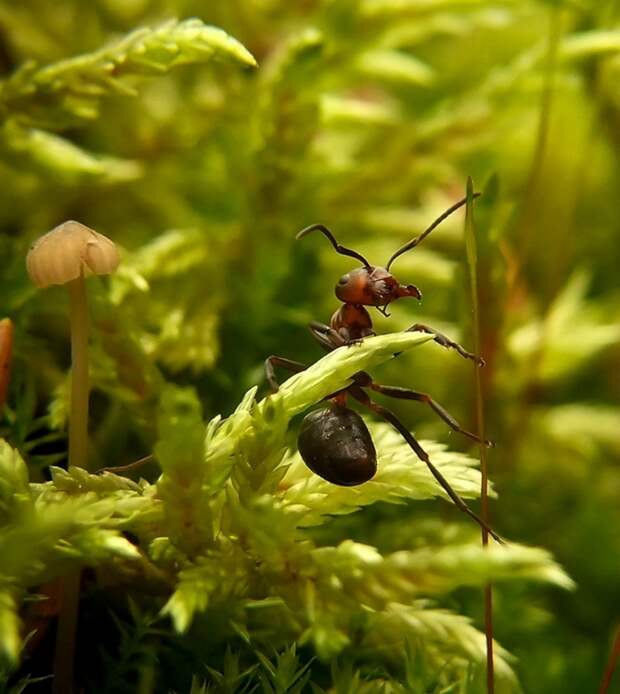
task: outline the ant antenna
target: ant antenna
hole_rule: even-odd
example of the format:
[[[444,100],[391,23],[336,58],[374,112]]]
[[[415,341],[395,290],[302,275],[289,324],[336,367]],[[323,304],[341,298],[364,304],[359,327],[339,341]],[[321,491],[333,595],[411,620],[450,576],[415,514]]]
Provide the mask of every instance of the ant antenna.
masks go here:
[[[389,260],[386,266],[386,270],[389,270],[390,266],[396,258],[415,247],[439,225],[443,221],[467,202],[468,198],[465,197],[453,205],[440,215],[423,233],[416,237],[396,251]],[[472,197],[475,198],[479,197],[482,193],[474,193]]]
[[[313,224],[298,232],[295,238],[298,240],[302,238],[313,231],[317,230],[323,233],[331,243],[337,253],[358,259],[364,264],[365,268],[370,269],[371,267],[370,263],[359,253],[343,246],[338,243],[330,230],[322,224]]]

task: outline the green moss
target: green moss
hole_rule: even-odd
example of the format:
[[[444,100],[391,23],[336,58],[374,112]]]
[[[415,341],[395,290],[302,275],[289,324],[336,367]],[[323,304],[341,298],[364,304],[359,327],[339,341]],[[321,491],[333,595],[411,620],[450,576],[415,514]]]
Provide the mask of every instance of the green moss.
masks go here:
[[[15,321],[11,390],[0,420],[0,646],[6,692],[52,672],[45,639],[28,638],[44,583],[86,566],[80,611],[91,641],[78,652],[78,681],[90,691],[393,692],[484,691],[484,650],[477,587],[495,581],[499,689],[580,693],[598,686],[617,614],[618,504],[617,268],[620,261],[617,214],[618,29],[615,3],[369,0],[301,3],[249,0],[205,4],[187,0],[47,4],[31,0],[0,5],[0,175],[0,314]],[[462,220],[450,218],[417,250],[394,263],[397,278],[421,286],[425,303],[399,302],[390,318],[376,317],[377,338],[322,358],[304,328],[311,319],[326,321],[336,307],[332,285],[353,265],[324,244],[294,243],[294,232],[312,222],[326,222],[342,242],[379,264],[463,194],[469,175],[485,193],[476,203],[477,272],[487,435],[498,444],[489,455],[493,525],[515,543],[483,553],[476,528],[442,501],[420,503],[444,495],[426,469],[389,427],[370,423],[380,459],[377,478],[360,488],[337,488],[310,474],[295,451],[296,418],[362,369],[377,369],[377,379],[429,392],[471,429],[474,392],[465,363],[419,336],[397,332],[423,320],[472,345]],[[102,282],[92,277],[90,469],[121,466],[154,451],[157,461],[121,474],[65,471],[68,400],[67,300],[58,289],[36,292],[27,279],[23,256],[32,240],[68,217],[78,219],[113,238],[123,250],[119,273]],[[478,469],[455,435],[444,445],[446,427],[421,406],[396,402],[395,408],[461,496],[475,500],[480,486]],[[263,360],[276,353],[313,366],[284,383],[277,395],[261,399]],[[548,551],[565,567],[582,592],[556,591],[539,584],[572,585]]]

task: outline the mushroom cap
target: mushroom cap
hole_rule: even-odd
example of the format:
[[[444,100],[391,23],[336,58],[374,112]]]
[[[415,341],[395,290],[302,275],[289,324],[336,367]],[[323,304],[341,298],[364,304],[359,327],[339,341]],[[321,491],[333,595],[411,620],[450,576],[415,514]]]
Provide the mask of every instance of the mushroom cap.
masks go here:
[[[26,267],[31,280],[39,287],[45,287],[54,284],[63,284],[76,279],[82,275],[96,274],[100,275],[114,272],[120,261],[119,253],[115,244],[107,237],[76,221],[70,220],[59,225],[36,241],[31,247],[26,258]]]

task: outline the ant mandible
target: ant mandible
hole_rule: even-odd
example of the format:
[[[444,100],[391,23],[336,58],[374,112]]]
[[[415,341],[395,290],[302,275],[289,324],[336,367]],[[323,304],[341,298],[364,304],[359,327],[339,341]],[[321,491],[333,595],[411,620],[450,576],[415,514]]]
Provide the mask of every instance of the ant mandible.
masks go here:
[[[451,429],[481,443],[479,436],[466,430],[438,403],[428,394],[396,386],[376,384],[368,373],[361,371],[353,375],[351,385],[326,397],[329,407],[311,412],[303,419],[298,438],[298,449],[303,460],[312,471],[333,484],[344,486],[355,486],[370,480],[377,471],[376,452],[369,430],[359,414],[346,405],[349,396],[388,422],[400,433],[419,459],[425,463],[434,477],[457,507],[472,518],[498,542],[503,541],[479,516],[472,511],[431,461],[428,455],[413,435],[392,411],[371,399],[366,389],[394,398],[425,402]],[[314,321],[308,325],[312,335],[326,351],[353,344],[375,334],[367,306],[375,307],[386,316],[389,304],[403,297],[422,298],[419,289],[413,285],[401,285],[388,270],[396,258],[414,248],[444,220],[468,201],[466,197],[447,209],[422,233],[398,249],[391,257],[385,267],[373,266],[360,253],[339,244],[330,230],[322,224],[313,224],[301,230],[295,237],[299,239],[316,230],[325,235],[337,253],[360,260],[363,265],[341,277],[335,288],[336,295],[343,304],[332,316],[329,325]],[[444,335],[425,325],[416,323],[406,331],[429,333],[440,346],[454,349],[462,356],[483,367],[484,361]],[[300,362],[272,355],[265,362],[266,378],[273,392],[279,390],[275,375],[275,366],[297,373],[308,367]]]

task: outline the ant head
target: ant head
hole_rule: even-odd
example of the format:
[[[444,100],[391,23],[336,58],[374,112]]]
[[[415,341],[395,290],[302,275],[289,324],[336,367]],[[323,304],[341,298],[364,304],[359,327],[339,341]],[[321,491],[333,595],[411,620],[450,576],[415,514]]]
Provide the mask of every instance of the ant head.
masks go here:
[[[369,306],[384,307],[399,298],[410,296],[420,299],[421,294],[418,288],[413,285],[401,285],[387,269],[380,267],[365,266],[354,270],[342,276],[335,288],[335,293],[339,300],[345,303],[359,304]]]
[[[302,230],[295,236],[298,240],[312,231],[319,231],[326,236],[334,248],[339,254],[355,258],[363,263],[363,267],[354,270],[341,277],[335,289],[336,295],[342,302],[347,303],[380,307],[384,307],[399,298],[410,296],[420,299],[422,293],[413,285],[401,285],[389,271],[391,265],[399,256],[415,247],[447,217],[467,203],[467,198],[463,198],[445,211],[424,231],[396,251],[391,257],[384,268],[371,266],[364,256],[354,250],[340,245],[328,228],[321,224],[314,224]],[[479,197],[480,193],[473,193],[473,198]]]
[[[363,267],[358,268],[342,276],[335,288],[337,298],[344,303],[381,307],[385,308],[388,304],[401,297],[412,296],[419,299],[421,294],[418,288],[413,285],[401,285],[386,268],[373,266],[358,252],[340,245],[328,228],[321,224],[313,224],[299,232],[295,238],[299,239],[313,231],[319,231],[325,235],[338,253],[344,255],[358,259],[363,263]]]

